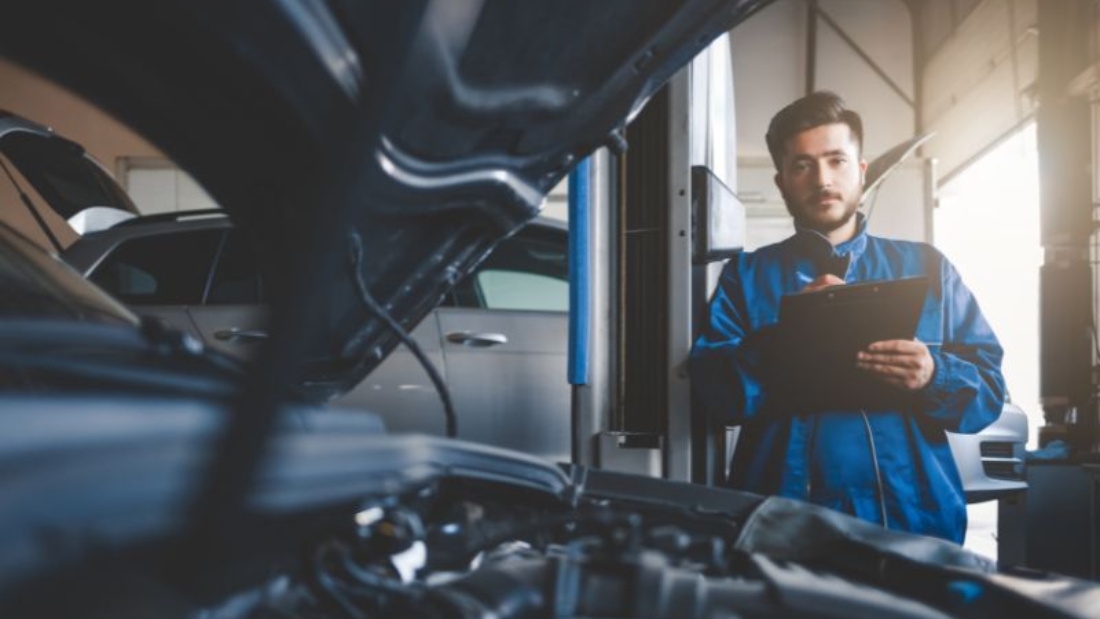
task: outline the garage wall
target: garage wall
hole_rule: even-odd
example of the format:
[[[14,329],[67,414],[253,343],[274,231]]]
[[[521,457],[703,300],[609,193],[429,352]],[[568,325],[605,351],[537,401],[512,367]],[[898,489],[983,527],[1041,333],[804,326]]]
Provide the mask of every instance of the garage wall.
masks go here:
[[[951,4],[930,3],[922,7],[921,21],[928,24],[928,43],[932,45],[923,72],[924,87],[921,119],[924,127],[937,134],[924,148],[924,155],[938,160],[941,183],[946,182],[969,163],[1020,128],[1034,116],[1037,103],[1035,90],[1038,70],[1037,0],[984,0],[975,4],[964,17],[945,33]]]
[[[735,81],[735,101],[738,144],[738,193],[749,211],[749,248],[776,241],[794,232],[789,217],[773,181],[774,167],[767,152],[764,136],[773,113],[811,89],[833,89],[863,116],[865,127],[865,157],[869,160],[914,135],[917,127],[911,18],[905,3],[900,0],[820,0],[816,4],[822,14],[811,16],[811,3],[804,0],[780,0],[737,27],[731,34]],[[900,167],[883,186],[874,209],[870,227],[873,233],[896,238],[931,240],[931,200],[926,198],[925,165],[919,161]]]
[[[120,161],[126,157],[164,157],[157,149],[108,115],[86,101],[29,71],[0,58],[0,108],[53,128],[60,134],[81,144],[112,173],[117,173]]]
[[[135,157],[125,157],[119,162],[117,176],[120,183],[127,191],[141,212],[147,214],[183,211],[216,209],[220,207],[195,180],[176,166],[172,160],[165,158]]]

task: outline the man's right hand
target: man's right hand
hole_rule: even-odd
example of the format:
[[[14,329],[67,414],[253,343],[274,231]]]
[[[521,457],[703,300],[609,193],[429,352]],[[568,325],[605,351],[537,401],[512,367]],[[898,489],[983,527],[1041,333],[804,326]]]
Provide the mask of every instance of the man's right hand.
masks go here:
[[[807,284],[800,292],[804,293],[811,292],[834,286],[842,285],[846,284],[844,280],[832,274],[825,274],[819,276]]]

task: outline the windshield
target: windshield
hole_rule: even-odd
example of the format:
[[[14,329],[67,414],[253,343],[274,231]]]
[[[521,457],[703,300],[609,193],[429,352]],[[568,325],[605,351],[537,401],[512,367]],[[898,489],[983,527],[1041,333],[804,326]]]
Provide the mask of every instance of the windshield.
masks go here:
[[[68,319],[96,323],[137,325],[139,321],[137,317],[81,277],[57,259],[46,253],[11,229],[0,225],[0,317],[6,320],[19,318],[42,319]]]

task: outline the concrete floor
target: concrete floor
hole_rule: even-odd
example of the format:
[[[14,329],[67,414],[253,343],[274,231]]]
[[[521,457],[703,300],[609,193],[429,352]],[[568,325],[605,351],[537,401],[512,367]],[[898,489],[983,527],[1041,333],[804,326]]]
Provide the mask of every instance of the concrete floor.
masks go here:
[[[978,554],[997,560],[997,501],[989,501],[981,503],[973,504],[968,506],[968,527],[964,547]]]

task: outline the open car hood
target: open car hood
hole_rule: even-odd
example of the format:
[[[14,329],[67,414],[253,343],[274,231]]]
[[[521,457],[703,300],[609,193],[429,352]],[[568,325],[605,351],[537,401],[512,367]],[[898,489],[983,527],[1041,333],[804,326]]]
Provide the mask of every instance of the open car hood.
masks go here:
[[[398,341],[367,306],[355,278],[358,272],[373,299],[409,330],[502,239],[536,216],[545,194],[588,154],[603,144],[620,144],[625,123],[663,83],[711,41],[767,3],[763,0],[573,0],[565,2],[336,0],[195,2],[111,2],[111,11],[70,0],[49,0],[15,8],[1,26],[0,51],[76,87],[159,145],[196,178],[253,237],[278,298],[310,300],[275,321],[274,330],[295,334],[294,355],[307,361],[311,387],[332,394],[356,384]],[[190,110],[185,126],[160,122],[182,108]],[[38,22],[33,40],[17,24]],[[137,27],[145,23],[173,24],[172,28]]]
[[[0,183],[10,183],[24,201],[24,205],[34,213],[36,220],[47,235],[54,238],[37,211],[44,206],[68,222],[75,232],[82,234],[96,227],[97,222],[104,222],[101,227],[136,216],[138,211],[128,196],[104,168],[87,153],[82,146],[57,134],[49,128],[0,109],[0,161],[7,162],[33,189],[35,200],[28,196],[24,187],[5,165]]]

